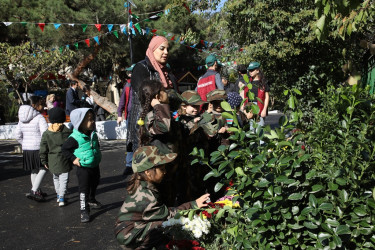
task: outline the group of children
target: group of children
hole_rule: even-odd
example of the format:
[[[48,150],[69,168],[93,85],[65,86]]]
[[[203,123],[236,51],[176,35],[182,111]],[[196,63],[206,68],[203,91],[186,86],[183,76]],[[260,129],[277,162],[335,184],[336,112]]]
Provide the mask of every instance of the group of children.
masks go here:
[[[39,186],[45,174],[49,170],[53,175],[53,180],[59,206],[65,206],[66,202],[65,196],[69,179],[69,173],[72,169],[73,165],[77,166],[77,174],[79,186],[79,191],[81,218],[81,222],[85,223],[90,221],[90,208],[99,209],[102,205],[95,198],[96,191],[100,178],[99,164],[101,160],[101,153],[98,139],[95,129],[95,115],[92,109],[88,108],[79,108],[72,111],[70,117],[72,130],[65,126],[66,115],[64,110],[58,107],[51,108],[48,112],[51,125],[49,127],[44,118],[40,113],[43,107],[41,98],[35,96],[31,98],[30,102],[26,105],[22,105],[19,110],[19,114],[20,120],[16,130],[16,136],[18,141],[22,144],[23,152],[23,164],[25,170],[31,170],[32,189],[27,195],[28,198],[38,201],[43,201],[46,194],[41,191]]]
[[[118,242],[126,249],[145,249],[151,247],[163,246],[168,239],[160,227],[161,223],[174,215],[178,210],[191,208],[195,206],[200,208],[206,206],[210,199],[215,200],[221,197],[213,191],[217,181],[202,181],[208,170],[198,163],[190,165],[193,159],[190,154],[195,147],[202,148],[208,155],[220,145],[228,144],[230,133],[227,128],[233,125],[233,120],[223,118],[221,105],[222,101],[227,101],[236,112],[239,126],[244,125],[254,118],[250,108],[252,103],[246,104],[241,107],[242,99],[240,95],[234,92],[227,95],[225,91],[216,89],[207,94],[207,101],[203,101],[201,97],[196,91],[188,90],[179,95],[174,91],[164,89],[159,81],[151,80],[145,80],[140,87],[140,101],[142,105],[142,112],[138,121],[139,129],[139,147],[133,155],[132,167],[134,173],[128,182],[127,194],[116,222],[115,232]],[[201,197],[193,201],[196,197]]]

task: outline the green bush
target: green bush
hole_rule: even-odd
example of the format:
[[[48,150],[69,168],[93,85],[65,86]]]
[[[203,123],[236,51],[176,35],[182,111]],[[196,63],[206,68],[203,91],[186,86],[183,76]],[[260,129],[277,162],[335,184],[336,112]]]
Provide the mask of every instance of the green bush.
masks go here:
[[[375,180],[375,128],[375,97],[367,95],[368,91],[355,86],[334,88],[330,86],[324,91],[320,92],[320,108],[312,109],[310,115],[311,122],[304,126],[306,130],[294,130],[303,118],[303,113],[299,108],[297,95],[302,94],[297,90],[285,91],[284,95],[290,95],[286,115],[280,119],[280,127],[273,131],[268,127],[263,128],[255,126],[255,131],[250,131],[249,127],[242,128],[231,128],[231,146],[221,146],[207,158],[201,149],[192,152],[200,162],[213,168],[204,178],[218,177],[222,179],[215,185],[215,190],[219,190],[232,182],[233,186],[229,193],[235,195],[234,200],[240,201],[242,207],[238,209],[225,207],[216,214],[212,226],[220,229],[215,244],[205,247],[217,249],[248,249],[281,248],[285,249],[348,248],[375,248],[374,224],[375,194],[374,186]],[[226,103],[221,103],[226,112],[225,116],[232,116],[232,112]]]

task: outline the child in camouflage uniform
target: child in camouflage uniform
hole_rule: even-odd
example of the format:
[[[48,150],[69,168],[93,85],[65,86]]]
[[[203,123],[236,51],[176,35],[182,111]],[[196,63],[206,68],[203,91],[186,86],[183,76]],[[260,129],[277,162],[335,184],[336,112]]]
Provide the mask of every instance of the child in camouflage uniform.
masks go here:
[[[170,218],[174,217],[179,210],[185,210],[196,206],[199,208],[207,206],[206,202],[209,198],[209,194],[205,194],[196,200],[183,204],[178,207],[168,207],[161,202],[159,198],[160,194],[156,187],[162,180],[166,172],[165,168],[165,164],[173,161],[177,155],[176,153],[162,154],[156,146],[144,146],[137,149],[133,156],[132,167],[134,173],[128,183],[126,197],[118,215],[115,227],[115,231],[116,239],[123,248],[128,249],[151,249],[154,247],[158,249],[166,245],[170,239],[163,233],[161,226],[162,222]]]

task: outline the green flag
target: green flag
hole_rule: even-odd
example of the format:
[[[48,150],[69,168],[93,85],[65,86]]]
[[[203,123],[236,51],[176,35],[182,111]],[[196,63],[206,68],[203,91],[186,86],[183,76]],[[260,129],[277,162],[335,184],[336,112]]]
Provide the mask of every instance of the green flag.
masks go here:
[[[77,41],[74,45],[78,51],[78,43]]]
[[[89,25],[85,24],[80,25],[82,26],[83,32],[85,32],[87,28],[87,26]]]
[[[142,34],[141,28],[139,23],[137,23],[133,25],[137,28],[137,29],[140,34]]]
[[[63,47],[60,47],[59,50],[61,54],[63,51]]]
[[[25,26],[27,25],[27,22],[21,22],[22,25]]]
[[[116,30],[114,30],[113,33],[116,37],[117,39],[118,37],[118,31]]]

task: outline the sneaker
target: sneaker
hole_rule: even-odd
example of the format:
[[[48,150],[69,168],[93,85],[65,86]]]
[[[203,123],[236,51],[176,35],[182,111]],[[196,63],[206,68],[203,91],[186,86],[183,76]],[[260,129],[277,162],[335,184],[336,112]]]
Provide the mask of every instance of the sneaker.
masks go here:
[[[27,198],[37,201],[45,201],[44,197],[37,191],[35,192],[31,190],[29,194],[26,195]]]
[[[65,206],[65,202],[64,198],[60,198],[59,201],[59,207]]]
[[[57,201],[59,204],[60,199],[58,194],[57,197]]]
[[[88,212],[89,211],[81,211],[81,223],[86,223],[90,221],[90,216]]]
[[[41,192],[43,191],[39,188],[37,191],[41,196],[46,197],[48,196],[47,193]]]
[[[96,209],[100,209],[102,206],[103,205],[99,202],[95,200],[96,201],[88,202],[88,204],[90,207],[91,208]]]

